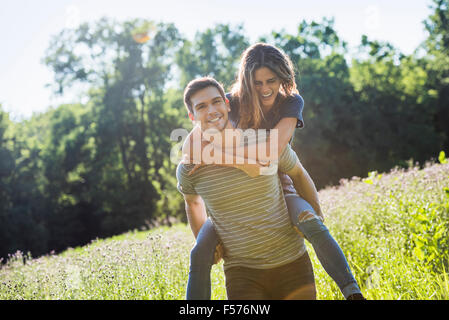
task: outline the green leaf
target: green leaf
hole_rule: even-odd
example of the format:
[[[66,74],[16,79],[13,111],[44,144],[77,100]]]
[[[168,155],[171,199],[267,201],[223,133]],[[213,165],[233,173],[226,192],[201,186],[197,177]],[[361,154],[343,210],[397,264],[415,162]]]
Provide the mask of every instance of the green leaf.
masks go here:
[[[423,251],[422,251],[420,247],[415,247],[413,250],[414,255],[420,260],[424,260],[425,256]]]
[[[445,191],[446,196],[449,196],[449,188],[445,187],[443,190]]]
[[[433,253],[427,258],[427,262],[431,262],[433,260],[435,260],[433,259],[437,256]]]
[[[426,218],[428,217],[422,214],[418,214],[416,217],[419,221],[427,221],[430,219]]]
[[[447,163],[447,160],[445,156],[445,152],[444,151],[440,151],[439,156],[438,158],[440,163],[443,164]]]
[[[443,235],[446,229],[444,224],[439,225],[436,229],[436,232],[433,237],[434,240],[439,240]]]

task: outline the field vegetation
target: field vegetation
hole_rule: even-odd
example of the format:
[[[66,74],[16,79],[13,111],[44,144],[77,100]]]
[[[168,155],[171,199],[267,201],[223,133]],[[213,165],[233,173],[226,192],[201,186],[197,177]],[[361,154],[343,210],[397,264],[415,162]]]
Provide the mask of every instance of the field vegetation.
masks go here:
[[[443,155],[438,163],[428,163],[424,168],[394,169],[385,175],[372,171],[368,177],[342,180],[339,186],[325,188],[318,193],[326,216],[326,223],[345,253],[365,296],[369,299],[449,299],[449,249],[449,165]],[[181,222],[171,227],[164,226],[145,231],[134,231],[102,240],[98,239],[85,246],[69,249],[59,254],[51,254],[34,259],[29,255],[19,252],[9,256],[7,263],[0,270],[0,299],[144,299],[159,300],[184,299],[188,274],[189,252],[195,241],[189,228]],[[318,295],[318,299],[344,299],[336,285],[325,272],[317,260],[312,248],[307,244],[313,262]],[[226,299],[222,262],[212,268],[212,299]]]

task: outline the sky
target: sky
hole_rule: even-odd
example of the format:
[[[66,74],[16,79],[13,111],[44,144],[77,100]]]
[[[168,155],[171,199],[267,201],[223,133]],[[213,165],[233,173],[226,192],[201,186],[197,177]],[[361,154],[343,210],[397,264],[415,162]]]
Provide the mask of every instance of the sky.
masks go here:
[[[246,33],[252,43],[260,36],[284,29],[289,33],[296,34],[297,27],[302,20],[320,22],[323,17],[334,18],[337,34],[353,48],[359,45],[362,34],[366,34],[370,39],[390,42],[404,54],[411,54],[426,37],[423,22],[431,13],[431,0],[295,0],[229,0],[225,1],[209,0],[138,0],[14,0],[0,0],[0,37],[2,44],[0,51],[0,103],[3,109],[9,112],[12,119],[18,120],[28,118],[35,112],[43,112],[50,106],[56,106],[64,102],[74,102],[80,97],[69,93],[61,97],[54,96],[46,84],[53,82],[53,74],[42,62],[51,38],[65,28],[74,28],[84,22],[93,22],[104,16],[122,21],[133,18],[144,18],[159,22],[172,22],[188,39],[193,39],[196,32],[201,31],[218,23],[243,24]]]

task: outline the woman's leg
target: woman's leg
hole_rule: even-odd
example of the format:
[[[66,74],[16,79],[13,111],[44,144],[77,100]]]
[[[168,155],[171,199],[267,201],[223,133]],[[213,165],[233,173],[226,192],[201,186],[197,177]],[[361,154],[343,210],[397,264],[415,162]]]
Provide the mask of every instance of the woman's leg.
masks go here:
[[[285,198],[292,223],[298,230],[302,232],[307,240],[311,243],[320,262],[326,271],[336,283],[339,287],[342,293],[346,299],[352,295],[361,293],[356,281],[352,274],[346,259],[339,245],[331,235],[328,229],[318,217],[309,203],[295,194],[287,194]]]
[[[211,286],[210,273],[214,258],[215,249],[218,243],[218,238],[214,226],[208,218],[201,228],[198,234],[195,245],[191,251],[190,256],[190,269],[186,295],[186,300],[209,300],[211,296]]]

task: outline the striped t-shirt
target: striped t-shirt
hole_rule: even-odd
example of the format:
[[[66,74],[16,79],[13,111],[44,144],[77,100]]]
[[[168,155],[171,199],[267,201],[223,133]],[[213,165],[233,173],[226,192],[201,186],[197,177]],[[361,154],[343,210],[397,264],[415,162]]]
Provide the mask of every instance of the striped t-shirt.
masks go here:
[[[195,173],[190,176],[188,174],[194,165],[179,164],[177,170],[178,187],[179,191],[185,194],[197,194],[201,196],[205,203],[208,213],[225,248],[224,261],[224,269],[236,266],[241,266],[259,269],[275,268],[293,261],[303,255],[306,249],[303,240],[294,230],[290,221],[278,175],[262,175],[255,177],[250,177],[240,169],[216,165],[206,165],[199,167]],[[293,168],[297,160],[296,154],[288,145],[280,156],[278,165],[280,171],[287,172]]]

